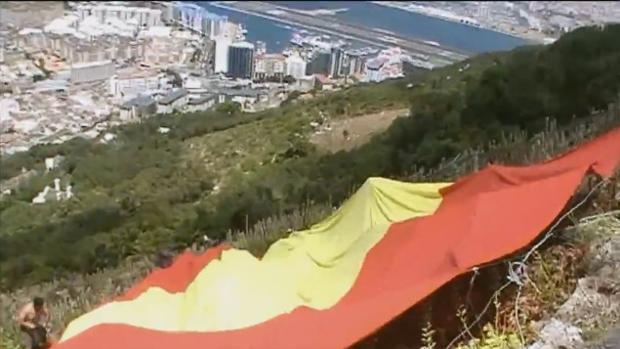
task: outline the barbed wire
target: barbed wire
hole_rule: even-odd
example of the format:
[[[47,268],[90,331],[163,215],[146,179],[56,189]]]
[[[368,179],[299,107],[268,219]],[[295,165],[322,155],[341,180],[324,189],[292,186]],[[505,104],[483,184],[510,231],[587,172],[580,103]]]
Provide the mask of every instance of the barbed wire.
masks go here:
[[[444,349],[450,349],[462,339],[472,328],[478,324],[487,312],[489,308],[504,290],[513,284],[518,285],[517,296],[515,303],[514,315],[521,342],[525,342],[521,323],[519,317],[519,300],[523,287],[525,284],[524,279],[531,280],[527,274],[527,260],[556,233],[555,229],[565,220],[571,216],[574,212],[587,203],[591,196],[605,184],[609,183],[609,179],[603,179],[593,186],[581,201],[578,202],[556,220],[556,222],[548,228],[542,239],[535,244],[517,261],[508,261],[508,281],[495,291],[485,306],[472,323],[471,323],[452,340],[448,344]],[[470,283],[470,292],[473,281],[477,277],[480,266],[477,266],[471,269],[474,274]],[[506,263],[503,260],[498,262],[486,264],[485,266],[496,265],[502,263]]]

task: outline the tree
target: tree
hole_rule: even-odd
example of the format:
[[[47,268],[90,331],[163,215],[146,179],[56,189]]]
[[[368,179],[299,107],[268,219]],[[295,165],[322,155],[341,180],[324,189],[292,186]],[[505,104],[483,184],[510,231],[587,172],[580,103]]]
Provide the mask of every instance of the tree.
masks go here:
[[[237,102],[225,102],[220,104],[219,104],[216,109],[217,112],[222,113],[228,115],[234,115],[238,114],[241,110],[241,104]]]
[[[288,75],[283,78],[283,82],[287,84],[292,84],[296,82],[296,80],[293,76],[289,75]]]
[[[173,77],[172,85],[175,87],[182,87],[183,85],[183,81],[179,73],[171,69],[167,69],[165,72],[166,74],[174,76]]]

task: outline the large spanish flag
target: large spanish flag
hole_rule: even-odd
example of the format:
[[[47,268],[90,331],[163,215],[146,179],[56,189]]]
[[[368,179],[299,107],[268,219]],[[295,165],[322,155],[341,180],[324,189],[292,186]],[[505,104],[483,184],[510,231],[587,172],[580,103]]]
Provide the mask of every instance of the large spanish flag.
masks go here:
[[[476,266],[501,258],[528,245],[558,216],[588,171],[609,177],[620,162],[620,129],[616,129],[557,158],[541,164],[525,167],[490,166],[455,183],[407,183],[372,177],[331,217],[305,231],[296,232],[274,244],[260,261],[245,251],[222,246],[211,249],[202,255],[182,254],[169,268],[157,270],[122,296],[78,318],[70,323],[56,349],[89,348],[145,349],[252,348],[346,348],[369,335],[452,279]]]

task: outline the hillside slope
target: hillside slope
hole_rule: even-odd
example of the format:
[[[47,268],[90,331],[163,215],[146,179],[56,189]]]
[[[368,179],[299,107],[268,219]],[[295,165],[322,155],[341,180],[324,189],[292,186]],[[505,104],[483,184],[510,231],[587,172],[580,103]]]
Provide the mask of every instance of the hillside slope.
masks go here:
[[[486,55],[417,78],[410,89],[406,80],[356,87],[309,101],[295,103],[255,115],[228,114],[224,111],[170,118],[155,118],[143,124],[119,127],[117,143],[106,145],[77,140],[58,146],[44,146],[1,161],[3,179],[17,174],[21,168],[40,167],[45,156],[62,153],[66,158],[59,171],[36,176],[18,190],[17,194],[0,203],[0,287],[6,289],[53,279],[74,272],[87,273],[116,265],[129,256],[149,255],[163,248],[188,246],[199,233],[222,239],[228,230],[241,230],[266,217],[291,213],[306,202],[338,203],[370,176],[400,177],[416,171],[420,166],[430,168],[466,149],[498,139],[506,132],[522,131],[530,134],[542,130],[551,116],[564,126],[574,118],[588,117],[592,111],[603,110],[617,97],[620,87],[620,25],[609,25],[604,29],[584,28],[568,34],[551,46],[523,48],[506,54]],[[308,143],[311,122],[322,114],[334,120],[393,108],[401,108],[410,102],[410,116],[398,119],[387,131],[352,151],[326,154]],[[75,200],[40,206],[29,205],[33,196],[55,177],[74,183]],[[161,126],[171,127],[171,133],[162,136],[157,130]]]

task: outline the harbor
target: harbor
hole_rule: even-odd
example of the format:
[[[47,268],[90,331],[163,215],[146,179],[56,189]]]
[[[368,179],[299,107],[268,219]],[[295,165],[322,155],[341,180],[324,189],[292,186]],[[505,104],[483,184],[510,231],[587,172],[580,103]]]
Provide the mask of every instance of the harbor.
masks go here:
[[[471,54],[460,50],[430,43],[378,28],[373,28],[346,22],[330,16],[313,16],[301,13],[297,10],[267,2],[217,2],[211,3],[212,6],[239,12],[314,31],[380,48],[398,47],[412,56],[428,57],[427,64],[431,67],[443,66],[466,59]]]

